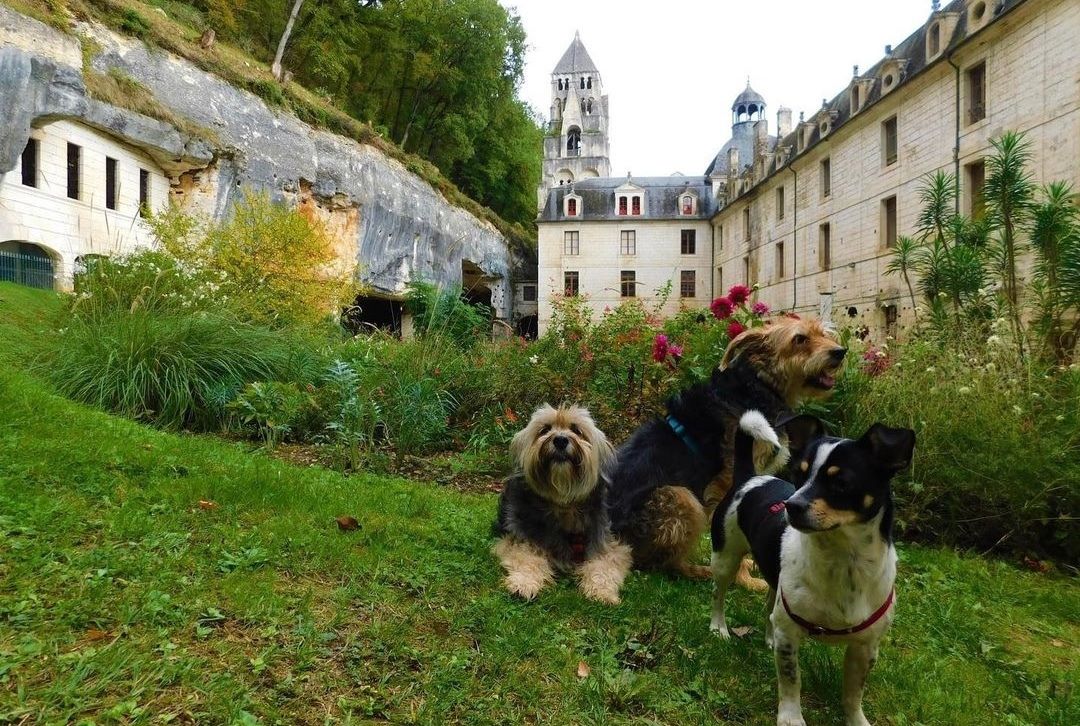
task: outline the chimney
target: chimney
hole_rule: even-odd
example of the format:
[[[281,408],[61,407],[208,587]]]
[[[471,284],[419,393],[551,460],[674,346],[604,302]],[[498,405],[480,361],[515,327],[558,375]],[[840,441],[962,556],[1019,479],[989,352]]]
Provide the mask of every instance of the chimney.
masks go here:
[[[778,109],[777,116],[777,132],[778,138],[782,139],[788,135],[792,129],[792,109],[783,106]]]

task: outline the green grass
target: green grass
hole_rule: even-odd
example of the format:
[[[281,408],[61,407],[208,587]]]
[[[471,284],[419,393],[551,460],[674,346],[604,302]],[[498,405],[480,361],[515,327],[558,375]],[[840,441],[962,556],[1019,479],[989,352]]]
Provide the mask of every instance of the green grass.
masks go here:
[[[708,635],[709,586],[650,574],[632,574],[617,609],[587,603],[565,582],[530,604],[513,601],[500,589],[498,567],[488,551],[495,496],[462,494],[422,483],[297,468],[211,437],[168,434],[74,404],[56,395],[25,367],[53,297],[0,283],[0,570],[0,723],[521,723],[768,723],[773,720],[775,682],[762,634],[763,598],[743,591],[734,593],[730,619],[756,628],[748,638],[725,644]],[[897,724],[1080,723],[1076,689],[1080,635],[1080,589],[1074,580],[1020,571],[1006,564],[929,548],[902,547],[897,618],[869,684],[866,712],[875,722]],[[804,703],[811,723],[839,723],[839,651],[812,646],[803,651]],[[348,514],[361,521],[357,532],[339,532],[333,517]],[[579,660],[592,669],[584,680],[577,675]]]

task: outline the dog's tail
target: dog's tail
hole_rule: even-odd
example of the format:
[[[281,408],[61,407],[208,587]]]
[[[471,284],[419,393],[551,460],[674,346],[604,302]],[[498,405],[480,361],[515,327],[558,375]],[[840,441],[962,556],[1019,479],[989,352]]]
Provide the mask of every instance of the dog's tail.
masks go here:
[[[758,410],[750,409],[741,414],[735,436],[732,490],[737,490],[748,480],[757,475],[754,456],[754,441],[762,441],[773,447],[774,458],[781,453],[783,447],[776,432],[762,413]]]

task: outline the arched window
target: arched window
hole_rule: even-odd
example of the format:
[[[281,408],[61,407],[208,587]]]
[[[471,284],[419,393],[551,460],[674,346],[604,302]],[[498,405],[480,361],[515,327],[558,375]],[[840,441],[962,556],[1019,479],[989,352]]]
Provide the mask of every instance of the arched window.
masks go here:
[[[694,212],[694,198],[690,195],[685,195],[681,197],[681,213],[684,215],[692,215]]]
[[[592,89],[592,81],[591,76],[587,78],[587,83],[586,85],[588,89]]]
[[[593,99],[587,99],[585,110],[586,114],[592,114],[593,110]]]
[[[570,156],[575,156],[579,155],[581,142],[580,135],[581,134],[580,129],[575,126],[569,129],[567,135],[567,154]]]
[[[940,46],[940,27],[938,23],[936,23],[930,27],[928,43],[928,52],[931,57],[938,54]]]
[[[632,215],[641,215],[641,196],[634,196],[632,199]]]
[[[563,90],[563,83],[562,79],[558,79],[557,84],[558,90]]]
[[[577,199],[573,198],[567,199],[567,216],[577,216]]]
[[[620,196],[618,200],[618,215],[626,215],[628,208],[628,198],[625,196]]]
[[[580,80],[580,87],[583,91],[586,87],[586,82],[584,77],[583,76]]]

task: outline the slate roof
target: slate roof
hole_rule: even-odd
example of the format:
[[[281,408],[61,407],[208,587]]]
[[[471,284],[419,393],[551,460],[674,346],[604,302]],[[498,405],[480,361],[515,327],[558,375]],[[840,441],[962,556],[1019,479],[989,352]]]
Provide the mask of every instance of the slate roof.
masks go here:
[[[553,70],[552,74],[566,74],[586,72],[598,73],[598,69],[585,48],[578,34],[575,32],[575,37]]]
[[[582,179],[572,184],[552,187],[537,222],[564,222],[570,220],[592,221],[605,220],[708,219],[715,213],[716,209],[707,177],[673,175],[662,177],[631,177],[630,182],[644,190],[645,206],[642,215],[629,217],[616,215],[616,189],[628,183],[626,177],[607,177]],[[678,197],[687,190],[697,193],[697,215],[689,216],[679,214]],[[562,213],[564,196],[572,191],[582,199],[579,217],[567,218]]]
[[[882,69],[892,58],[906,62],[902,81],[889,93],[901,93],[899,87],[908,83],[930,65],[945,63],[950,51],[970,38],[968,34],[968,17],[964,0],[954,0],[941,9],[941,13],[958,13],[958,20],[952,36],[941,38],[942,53],[928,64],[926,60],[926,36],[932,21],[928,20],[899,44],[894,46],[890,55],[883,58],[858,77],[864,79],[874,79],[870,90],[859,111],[862,115],[882,97],[881,78]],[[803,149],[799,152],[798,139],[800,125],[796,123],[791,133],[781,139],[770,140],[770,148],[785,146],[791,149],[784,164],[777,165],[775,158],[765,177],[757,181],[758,185],[797,158],[808,152],[822,140],[818,123],[814,125]],[[822,108],[806,115],[807,123],[820,120],[819,114],[823,108],[834,116],[827,137],[832,135],[853,116],[850,112],[849,91],[847,87],[832,98],[826,99]],[[1001,0],[987,3],[987,11],[995,14],[977,33],[989,27],[1001,17],[1022,4],[1026,0]],[[749,156],[745,156],[740,146],[740,166],[752,163],[752,141]],[[957,112],[950,101],[942,109],[942,113],[951,114]],[[719,155],[709,167],[708,175],[718,163]]]
[[[746,89],[737,96],[731,108],[735,110],[738,106],[743,105],[755,104],[759,106],[765,106],[765,99],[759,93],[752,89],[748,80]]]

